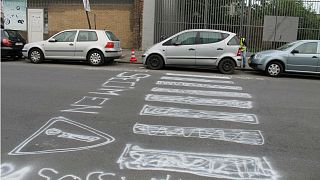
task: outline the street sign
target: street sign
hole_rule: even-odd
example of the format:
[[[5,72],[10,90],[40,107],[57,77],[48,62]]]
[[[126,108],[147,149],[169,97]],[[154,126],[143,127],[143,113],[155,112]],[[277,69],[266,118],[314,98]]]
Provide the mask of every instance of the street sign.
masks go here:
[[[83,0],[84,7],[85,11],[89,12],[88,11],[90,12],[91,10],[89,0]]]

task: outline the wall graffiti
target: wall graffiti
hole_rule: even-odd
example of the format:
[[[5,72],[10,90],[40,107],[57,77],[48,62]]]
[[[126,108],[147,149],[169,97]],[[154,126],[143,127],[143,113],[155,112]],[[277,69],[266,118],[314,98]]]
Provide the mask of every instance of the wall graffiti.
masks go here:
[[[219,89],[236,90],[243,90],[242,87],[238,86],[234,86],[218,85],[207,84],[195,83],[180,82],[174,81],[157,81],[156,85],[170,86],[174,86],[191,87],[202,88],[215,89]]]
[[[163,80],[180,81],[194,82],[211,83],[228,84],[234,84],[234,82],[233,81],[219,80],[204,79],[198,78],[192,78],[180,77],[176,77],[164,76],[160,78]]]
[[[257,116],[253,114],[237,113],[222,112],[210,111],[198,110],[190,109],[186,109],[170,107],[153,106],[149,105],[145,105],[140,112],[140,115],[156,116],[169,117],[174,117],[198,119],[218,120],[219,121],[228,121],[242,123],[255,124],[259,124]]]
[[[24,177],[33,169],[30,166],[24,167],[20,169],[16,169],[16,168],[13,164],[9,163],[5,163],[1,164],[1,180],[20,180],[24,179]]]
[[[181,96],[165,95],[161,95],[149,94],[145,96],[145,101],[154,102],[160,102],[173,103],[180,104],[199,105],[209,106],[228,107],[246,109],[250,109],[253,107],[252,102],[253,101],[230,100],[222,99],[217,99],[203,98],[188,96]]]
[[[123,152],[117,161],[121,169],[148,170],[157,170],[179,172],[188,173],[200,176],[233,179],[276,179],[278,176],[274,170],[271,167],[266,158],[253,157],[247,156],[242,156],[223,154],[211,154],[199,153],[183,152],[163,150],[145,149],[141,148],[138,146],[127,144]]]
[[[185,94],[193,95],[206,96],[216,96],[223,97],[240,98],[252,98],[252,96],[251,95],[247,93],[231,92],[213,91],[194,90],[177,89],[165,88],[159,88],[155,87],[154,89],[153,87],[151,91],[156,92],[170,93]]]
[[[174,126],[154,125],[142,124],[136,123],[133,128],[133,132],[136,134],[140,134],[152,136],[164,136],[169,137],[173,136],[178,137],[184,137],[188,138],[190,137],[194,138],[209,139],[219,140],[244,144],[255,145],[264,145],[264,139],[260,131],[258,130],[233,129],[211,128],[187,127]]]
[[[113,142],[115,139],[111,136],[95,129],[77,122],[68,119],[63,117],[57,117],[51,119],[44,125],[32,135],[20,144],[9,153],[9,155],[19,155],[38,154],[53,153],[75,151],[84,150],[106,145]],[[55,146],[49,146],[51,141]],[[78,133],[72,133],[76,131]],[[29,150],[32,149],[32,151]]]

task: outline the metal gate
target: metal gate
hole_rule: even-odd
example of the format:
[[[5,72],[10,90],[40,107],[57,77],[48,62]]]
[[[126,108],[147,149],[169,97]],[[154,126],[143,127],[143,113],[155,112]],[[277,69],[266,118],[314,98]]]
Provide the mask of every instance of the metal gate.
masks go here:
[[[289,42],[296,39],[320,39],[320,0],[156,0],[155,25],[155,34],[154,41],[159,42],[162,35],[169,36],[186,29],[201,29],[205,28],[212,29],[224,30],[236,33],[240,36],[247,37],[250,52],[254,52],[266,49],[278,47],[286,42]]]

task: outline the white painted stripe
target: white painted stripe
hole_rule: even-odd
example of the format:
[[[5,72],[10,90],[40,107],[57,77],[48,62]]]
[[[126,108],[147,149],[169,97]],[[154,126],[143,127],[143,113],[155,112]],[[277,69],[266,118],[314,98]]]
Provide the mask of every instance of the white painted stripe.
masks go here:
[[[251,109],[253,106],[251,101],[230,100],[220,99],[201,98],[189,96],[181,96],[163,95],[158,95],[150,94],[146,95],[145,100],[151,102],[161,102],[174,103],[181,104],[200,105],[210,106],[227,107],[242,108],[247,109]]]
[[[229,76],[219,76],[215,75],[209,76],[202,75],[186,74],[169,73],[166,73],[166,75],[171,76],[175,76],[190,77],[204,78],[219,79],[231,79],[231,77]]]
[[[242,87],[238,86],[233,86],[217,85],[208,84],[192,83],[183,82],[167,81],[157,81],[156,85],[176,86],[191,87],[205,88],[220,89],[237,90],[242,90]]]
[[[210,111],[199,110],[189,109],[176,108],[172,107],[167,107],[155,106],[145,105],[141,111],[139,115],[157,116],[166,117],[176,117],[185,118],[200,119],[204,119],[222,121],[227,121],[243,123],[254,124],[259,124],[257,116],[253,114],[237,113],[222,112]]]
[[[258,130],[233,129],[211,128],[186,127],[174,126],[154,125],[140,124],[136,123],[133,128],[133,132],[136,134],[140,134],[152,136],[164,136],[169,137],[173,136],[178,137],[183,137],[190,138],[188,137],[196,138],[211,139],[232,142],[253,145],[264,145],[264,139],[260,131]]]
[[[164,76],[160,78],[163,80],[167,80],[180,81],[197,82],[210,83],[215,83],[230,84],[234,84],[234,82],[232,81],[215,80],[206,79],[192,78],[191,78],[175,77]]]
[[[154,89],[153,87],[151,91],[156,92],[170,93],[185,94],[195,95],[204,96],[209,96],[224,97],[241,98],[252,98],[252,96],[251,95],[247,93],[231,92],[213,91],[192,90],[177,89],[165,88],[159,88],[155,87]]]
[[[256,180],[277,179],[279,176],[272,168],[264,156],[263,158],[250,156],[242,156],[226,154],[200,153],[186,152],[165,150],[145,149],[135,145],[128,144],[116,163],[119,163],[120,169],[124,169],[124,168],[136,170],[155,170],[188,173],[200,176],[215,178],[219,178],[241,180]]]

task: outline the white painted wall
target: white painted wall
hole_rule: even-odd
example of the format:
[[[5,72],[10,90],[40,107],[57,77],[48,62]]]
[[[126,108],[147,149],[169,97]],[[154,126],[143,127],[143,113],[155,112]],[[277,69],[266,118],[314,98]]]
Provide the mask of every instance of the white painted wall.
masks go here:
[[[154,34],[155,8],[155,0],[145,0],[144,3],[143,14],[143,18],[142,37],[142,49],[144,50],[148,48],[154,44]]]

